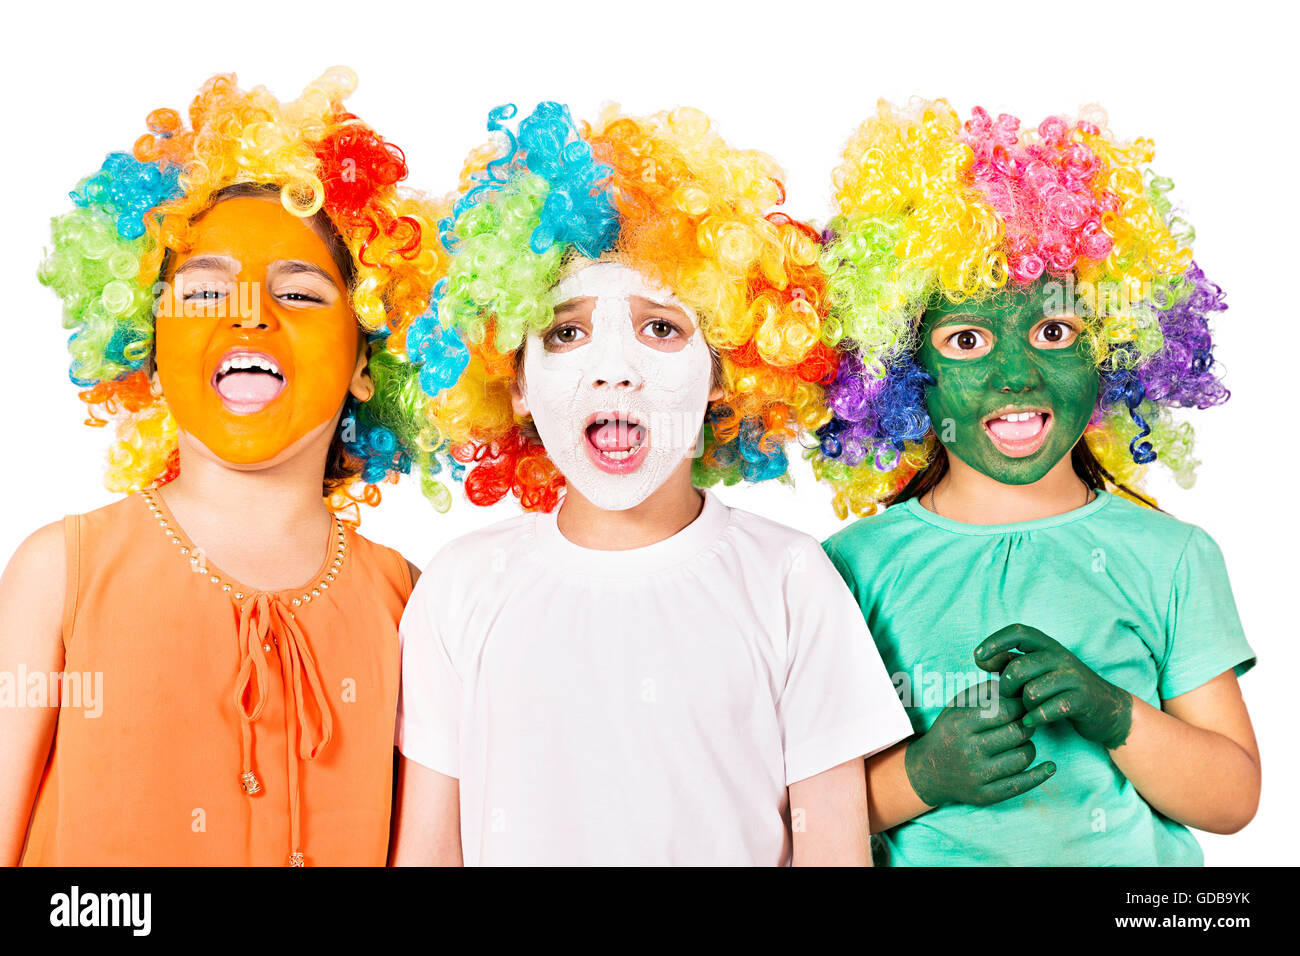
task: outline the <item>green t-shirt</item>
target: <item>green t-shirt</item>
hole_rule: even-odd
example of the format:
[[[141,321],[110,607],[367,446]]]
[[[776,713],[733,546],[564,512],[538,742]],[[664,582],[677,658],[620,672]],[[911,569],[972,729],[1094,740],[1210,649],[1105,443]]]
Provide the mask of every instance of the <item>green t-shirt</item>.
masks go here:
[[[1104,678],[1152,705],[1193,690],[1230,668],[1240,675],[1255,663],[1242,631],[1220,550],[1203,530],[1104,492],[1084,507],[1051,518],[1005,525],[971,525],[936,516],[912,499],[833,534],[822,546],[855,595],[916,731],[925,731],[960,688],[991,677],[974,666],[973,651],[983,639],[1008,624],[1021,623],[1038,628],[1061,643]],[[1039,727],[1033,737],[1039,760],[1055,760],[1058,773],[1031,792],[987,808],[948,804],[884,833],[891,865],[1201,865],[1203,854],[1189,830],[1152,809],[1112,762],[1103,746],[1081,738],[1067,721]]]

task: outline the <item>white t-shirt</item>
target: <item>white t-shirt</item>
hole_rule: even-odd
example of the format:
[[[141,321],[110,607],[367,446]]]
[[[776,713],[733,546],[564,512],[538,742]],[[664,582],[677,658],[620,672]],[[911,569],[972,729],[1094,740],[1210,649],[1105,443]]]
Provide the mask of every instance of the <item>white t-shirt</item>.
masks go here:
[[[396,743],[407,758],[460,781],[462,854],[467,865],[786,864],[791,860],[787,785],[889,746],[913,732],[854,599],[814,538],[761,517],[728,507],[707,492],[701,515],[676,535],[648,547],[624,551],[589,550],[573,544],[558,530],[555,515],[525,514],[463,537],[442,548],[422,575],[402,618],[403,674]]]

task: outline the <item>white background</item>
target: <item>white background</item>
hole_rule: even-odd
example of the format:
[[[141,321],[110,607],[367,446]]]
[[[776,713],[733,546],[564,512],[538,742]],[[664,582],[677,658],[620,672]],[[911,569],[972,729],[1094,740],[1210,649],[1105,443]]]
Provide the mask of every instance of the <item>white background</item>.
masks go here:
[[[1184,492],[1160,476],[1152,486],[1167,510],[1210,531],[1225,553],[1242,619],[1261,665],[1242,681],[1264,754],[1265,782],[1259,817],[1237,836],[1201,836],[1209,864],[1293,863],[1297,842],[1295,557],[1296,385],[1294,295],[1297,155],[1293,24],[1276,22],[1284,4],[1149,7],[1138,2],[1070,4],[1062,10],[1036,3],[896,4],[876,11],[865,3],[791,2],[475,3],[451,7],[381,3],[298,3],[292,15],[268,3],[101,5],[70,13],[48,4],[23,4],[6,13],[6,51],[0,67],[5,99],[3,163],[6,404],[0,562],[38,525],[113,501],[99,480],[110,433],[81,426],[85,411],[69,382],[58,300],[34,280],[52,216],[69,208],[67,192],[111,150],[128,150],[156,106],[185,109],[201,81],[215,72],[235,71],[244,86],[265,84],[284,99],[335,62],[351,65],[362,79],[349,107],[407,151],[413,186],[439,194],[454,188],[463,153],[483,140],[486,110],[512,100],[525,112],[541,99],[565,100],[583,118],[609,99],[639,113],[687,104],[705,109],[732,144],[770,151],[786,168],[789,212],[823,222],[829,213],[829,176],[846,138],[880,97],[945,96],[965,116],[973,105],[1014,113],[1027,124],[1095,102],[1105,105],[1117,135],[1155,140],[1155,168],[1176,180],[1175,196],[1198,231],[1196,258],[1227,293],[1231,308],[1217,324],[1218,356],[1234,394],[1227,406],[1194,415],[1203,463],[1196,488]],[[436,515],[410,482],[365,516],[363,531],[422,565],[449,538],[515,512],[513,504],[473,510],[459,494],[451,515]],[[722,499],[825,537],[838,527],[827,496],[799,462],[796,491],[780,486],[723,489]]]

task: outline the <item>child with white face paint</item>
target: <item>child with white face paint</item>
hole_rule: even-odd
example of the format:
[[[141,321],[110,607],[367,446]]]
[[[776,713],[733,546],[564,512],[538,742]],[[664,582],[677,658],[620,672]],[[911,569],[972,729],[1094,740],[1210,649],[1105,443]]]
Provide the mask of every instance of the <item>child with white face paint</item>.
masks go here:
[[[713,359],[693,309],[631,268],[610,261],[585,266],[558,284],[552,296],[557,321],[548,331],[530,334],[524,347],[523,375],[516,380],[513,405],[517,414],[531,415],[541,441],[567,481],[569,502],[581,495],[584,512],[590,505],[602,511],[624,512],[643,503],[675,476],[689,484],[689,463],[698,441],[708,402],[722,397],[722,388],[713,384]]]
[[[780,400],[767,398],[768,423],[745,413],[759,404],[738,387],[741,350],[727,328],[754,305],[733,292],[766,288],[761,265],[799,241],[763,215],[778,192],[765,156],[734,153],[708,137],[719,161],[753,165],[732,196],[711,197],[710,209],[670,205],[654,215],[677,218],[674,234],[695,237],[709,218],[731,217],[773,246],[756,246],[732,277],[692,246],[691,269],[674,269],[674,252],[625,204],[611,233],[599,231],[612,201],[584,212],[599,242],[560,242],[545,285],[506,295],[506,279],[481,265],[509,260],[511,273],[547,263],[536,237],[557,234],[546,213],[593,194],[587,185],[536,213],[515,260],[480,253],[499,242],[507,212],[475,234],[479,204],[458,203],[452,270],[437,309],[440,321],[480,343],[462,382],[434,405],[457,410],[469,399],[504,395],[526,437],[497,440],[523,450],[500,491],[545,485],[550,467],[564,487],[558,510],[543,507],[454,541],[432,561],[440,585],[416,589],[403,622],[404,672],[397,741],[403,755],[393,858],[397,864],[869,864],[863,758],[907,736],[909,725],[852,598],[814,538],[727,505],[691,482],[697,456],[739,446],[747,462],[779,454]],[[576,136],[565,111],[546,113],[546,103],[520,127],[525,154],[484,175],[485,205],[513,203],[512,177],[543,170],[553,193],[566,188],[542,148]],[[634,127],[670,169],[683,163],[676,139],[705,137],[707,127],[674,114],[608,126],[589,141],[605,155]],[[786,396],[802,394],[793,363],[771,377]],[[489,444],[456,453],[464,461],[510,456]],[[795,262],[786,262],[780,301],[793,302]],[[501,416],[484,412],[467,423],[478,436]],[[529,122],[550,122],[552,136],[529,139]],[[796,306],[773,314],[792,324],[805,314]],[[454,434],[456,420],[446,411],[436,424]],[[723,406],[744,423],[728,430]],[[511,335],[501,331],[526,312]]]

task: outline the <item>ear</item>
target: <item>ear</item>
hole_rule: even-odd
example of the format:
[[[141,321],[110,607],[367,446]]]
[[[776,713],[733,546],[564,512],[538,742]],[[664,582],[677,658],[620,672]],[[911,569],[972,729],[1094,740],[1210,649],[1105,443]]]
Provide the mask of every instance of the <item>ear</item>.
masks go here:
[[[368,367],[368,349],[363,342],[349,386],[349,393],[362,402],[368,401],[374,395],[375,389]]]
[[[163,397],[163,392],[159,375],[157,368],[155,364],[149,375],[149,384],[150,392],[155,398],[159,398]]]
[[[526,397],[517,376],[511,383],[509,387],[512,408],[515,414],[522,417],[530,414],[529,408]]]
[[[724,375],[724,364],[722,356],[718,349],[708,342],[708,346],[711,362],[711,389],[706,400],[711,404],[722,399],[726,393],[723,387]]]

